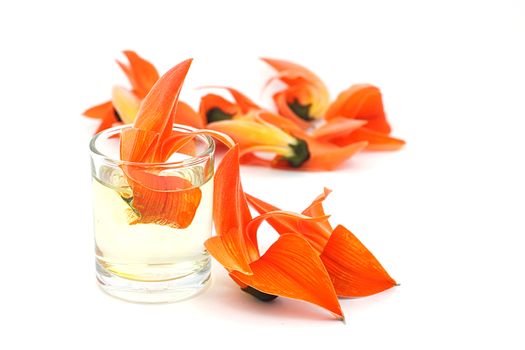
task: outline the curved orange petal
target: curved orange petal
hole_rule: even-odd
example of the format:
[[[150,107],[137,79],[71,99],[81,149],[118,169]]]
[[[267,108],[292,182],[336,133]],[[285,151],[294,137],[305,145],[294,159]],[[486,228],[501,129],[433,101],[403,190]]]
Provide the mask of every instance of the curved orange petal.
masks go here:
[[[320,257],[330,276],[338,296],[351,297],[355,297],[366,296],[381,292],[396,285],[396,283],[388,274],[379,262],[361,242],[348,230],[344,226],[340,225],[335,228]]]
[[[198,113],[188,104],[182,101],[179,101],[176,107],[172,112],[174,114],[173,118],[173,122],[178,124],[187,125],[198,129],[202,129],[206,127],[206,122],[199,113]]]
[[[137,115],[133,128],[124,130],[121,135],[121,159],[125,161],[150,163],[159,161],[163,143],[172,133],[173,126],[171,112],[177,101],[181,87],[192,60],[186,60],[171,69],[157,81],[143,101]],[[190,182],[181,188],[181,181],[188,181],[181,179],[167,179],[159,174],[150,173],[140,176],[129,173],[130,169],[128,165],[124,165],[123,169],[133,192],[133,198],[130,204],[139,214],[138,218],[132,223],[152,223],[180,228],[185,228],[191,224],[201,199],[201,190],[197,187],[192,187]],[[177,186],[170,191],[166,191],[167,185]]]
[[[221,96],[214,94],[207,94],[201,98],[199,109],[199,113],[202,119],[209,123],[230,119],[234,116],[240,113],[240,107],[233,103],[227,100]]]
[[[192,222],[201,199],[202,193],[198,187],[191,188],[191,183],[184,179],[174,176],[161,176],[153,174],[138,176],[139,170],[132,176],[128,176],[128,182],[132,188],[133,192],[132,206],[140,213],[139,217],[134,221],[129,224],[136,224],[140,223],[144,224],[151,223],[168,226],[180,229],[188,227]],[[139,178],[141,182],[137,182],[132,179]],[[163,190],[154,190],[151,188],[160,188]],[[168,187],[176,185],[172,188]],[[176,189],[181,187],[184,189]]]
[[[243,189],[240,181],[239,166],[239,146],[237,145],[226,153],[218,168],[215,176],[214,191],[214,205],[213,216],[216,232],[221,239],[223,248],[226,252],[235,262],[235,266],[230,268],[246,273],[251,273],[251,269],[249,263],[259,258],[258,249],[256,243],[249,240],[245,235],[245,230],[247,225],[252,218],[248,207]]]
[[[291,109],[288,104],[286,94],[283,92],[279,92],[274,94],[273,98],[279,112],[283,117],[285,117],[303,129],[307,129],[310,127],[310,123],[298,117]]]
[[[131,91],[119,86],[115,86],[112,90],[112,103],[119,116],[123,123],[128,124],[132,123],[135,119],[141,103],[140,99]]]
[[[314,118],[322,118],[329,104],[329,96],[328,89],[319,77],[311,71],[304,67],[295,63],[283,60],[265,58],[261,59],[278,71],[277,79],[288,85],[288,87],[280,92],[286,96],[285,99],[274,94],[274,99],[281,114],[292,112],[297,117],[307,119],[307,117]],[[304,108],[308,107],[308,112],[304,115],[295,113],[289,106],[295,101],[300,104]]]
[[[286,234],[281,236],[267,251],[260,259],[250,264],[253,275],[247,275],[235,270],[230,273],[238,280],[264,293],[301,300],[321,306],[340,318],[344,318],[337,296],[329,276],[318,255],[306,240],[295,234]]]
[[[228,90],[241,110],[241,113],[245,114],[249,112],[251,110],[259,110],[261,109],[258,105],[245,95],[239,91],[233,88],[229,87],[219,87]]]
[[[360,128],[368,122],[364,120],[354,119],[349,119],[341,117],[337,117],[327,121],[327,122],[316,129],[312,133],[312,137],[324,141],[330,141],[336,138],[341,136],[345,136],[356,130]]]
[[[262,217],[262,219],[266,219],[269,224],[280,234],[295,233],[307,239],[314,249],[320,253],[328,240],[331,231],[327,231],[324,222],[328,222],[326,214],[316,215],[317,220],[308,220],[300,219],[284,215],[272,215],[265,217],[270,213],[282,211],[278,208],[253,196],[246,194],[248,202]]]
[[[109,111],[113,112],[113,106],[111,101],[107,101],[107,102],[102,103],[92,107],[84,111],[82,114],[87,117],[97,119],[105,119]]]
[[[260,111],[257,115],[259,118],[263,120],[280,128],[284,131],[291,134],[296,137],[300,138],[304,138],[306,134],[305,130],[296,123],[287,118],[280,115],[269,112],[264,111]]]
[[[129,62],[129,66],[117,60],[118,64],[126,75],[132,86],[134,91],[140,99],[145,97],[158,79],[159,79],[159,74],[155,67],[148,61],[139,56],[136,52],[128,50],[123,52]]]
[[[246,228],[246,235],[251,241],[256,242],[257,240],[257,232],[262,222],[265,220],[269,222],[274,218],[281,226],[281,219],[283,224],[281,227],[285,227],[289,228],[288,231],[283,230],[280,234],[293,233],[298,233],[302,236],[301,224],[304,223],[317,224],[322,221],[326,221],[330,215],[325,215],[316,217],[312,217],[288,211],[274,210],[263,213],[252,219],[248,224]],[[309,237],[309,232],[304,235]]]
[[[151,131],[133,128],[122,130],[120,141],[120,158],[125,161],[140,162],[152,162],[154,154],[159,142],[159,134],[155,132]]]
[[[313,217],[324,216],[326,215],[324,210],[323,203],[324,201],[332,191],[328,188],[324,188],[323,193],[316,197],[312,203],[304,210],[302,212],[303,215],[311,216]],[[318,223],[325,231],[325,232],[329,234],[334,230],[327,219]]]
[[[365,150],[380,151],[390,151],[397,150],[401,148],[405,145],[405,141],[390,136],[370,129],[367,127],[357,129],[349,134],[333,138],[331,142],[337,145],[342,146],[353,143],[363,141],[369,142]]]
[[[158,80],[144,99],[141,105],[134,124],[134,128],[146,130],[159,133],[159,141],[161,145],[165,139],[172,134],[173,116],[171,112],[177,104],[179,94],[186,75],[193,60],[189,59],[180,63],[171,69]]]
[[[285,74],[281,74],[278,78],[287,84],[292,85],[296,83],[298,79],[322,86],[324,86],[324,84],[318,76],[314,73],[303,66],[289,61],[277,59],[267,58],[260,58],[265,62],[271,66],[280,73],[287,73]]]
[[[351,119],[362,119],[367,121],[367,128],[379,132],[389,134],[392,130],[386,119],[380,89],[372,85],[362,84],[353,86],[339,94],[337,98],[329,107],[325,115],[325,119],[329,120],[338,117],[343,117]]]

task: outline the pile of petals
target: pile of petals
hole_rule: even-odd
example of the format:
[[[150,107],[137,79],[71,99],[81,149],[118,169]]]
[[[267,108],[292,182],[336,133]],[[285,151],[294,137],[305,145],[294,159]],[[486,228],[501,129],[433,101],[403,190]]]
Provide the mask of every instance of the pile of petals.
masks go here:
[[[172,112],[172,122],[201,129],[206,128],[227,134],[240,145],[240,163],[288,169],[311,170],[333,170],[355,154],[363,150],[387,151],[400,149],[406,142],[391,136],[391,127],[386,118],[380,90],[376,86],[364,84],[352,86],[338,95],[334,101],[330,100],[328,89],[319,77],[309,70],[297,64],[282,60],[262,58],[277,74],[269,80],[269,84],[278,79],[284,87],[273,94],[276,112],[262,107],[236,89],[222,86],[231,96],[231,100],[212,93],[202,96],[198,112],[181,100]],[[111,100],[85,110],[84,115],[102,120],[97,132],[120,123],[132,123],[136,117],[142,101],[159,78],[159,73],[153,65],[132,51],[123,51],[129,63],[117,62],[129,80],[132,89],[117,86],[113,88]]]
[[[173,152],[180,151],[192,138],[203,134],[212,136],[226,145],[229,149],[217,169],[214,186],[214,205],[213,216],[216,235],[206,241],[205,246],[212,256],[227,269],[231,277],[244,291],[266,301],[279,296],[301,300],[318,305],[332,313],[338,319],[345,319],[337,297],[357,297],[371,295],[393,287],[396,283],[363,244],[344,226],[331,227],[323,208],[323,202],[330,192],[326,190],[318,197],[300,214],[283,210],[245,193],[241,183],[239,166],[242,152],[240,146],[227,136],[214,130],[202,129],[184,133],[175,131],[172,127],[179,106],[178,95],[192,61],[188,60],[176,65],[150,87],[137,112],[133,126],[122,131],[120,143],[122,160],[134,162],[128,164],[165,162]],[[152,222],[179,227],[186,227],[192,220],[201,198],[200,190],[191,186],[187,180],[173,176],[162,176],[151,171],[143,172],[130,165],[123,165],[123,169],[132,187],[134,197],[142,200],[138,203],[133,203],[143,222]],[[279,233],[279,237],[263,255],[258,251],[258,227],[265,220]],[[252,217],[249,204],[260,214],[256,217]],[[117,108],[118,116],[124,110]],[[128,94],[137,94],[135,89]]]

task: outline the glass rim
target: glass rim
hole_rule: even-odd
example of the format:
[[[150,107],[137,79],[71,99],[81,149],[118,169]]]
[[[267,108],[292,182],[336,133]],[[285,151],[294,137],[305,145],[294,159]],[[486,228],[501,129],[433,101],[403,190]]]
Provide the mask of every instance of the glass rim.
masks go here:
[[[207,135],[196,135],[195,137],[205,141],[207,144],[207,148],[200,153],[187,159],[169,162],[139,162],[125,161],[120,159],[116,159],[105,154],[96,148],[96,143],[100,138],[104,137],[108,139],[112,136],[119,134],[125,129],[132,128],[133,124],[124,124],[109,128],[99,132],[92,137],[89,144],[91,155],[99,157],[106,162],[115,165],[125,165],[145,167],[182,167],[196,165],[206,160],[215,153],[215,142],[213,138]],[[173,124],[173,130],[188,132],[197,131],[198,129],[185,125],[179,124]]]

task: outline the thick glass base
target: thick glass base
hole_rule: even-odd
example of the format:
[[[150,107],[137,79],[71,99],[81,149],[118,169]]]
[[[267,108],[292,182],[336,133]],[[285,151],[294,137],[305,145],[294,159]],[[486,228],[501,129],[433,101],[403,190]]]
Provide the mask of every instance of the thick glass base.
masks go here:
[[[127,279],[114,274],[105,269],[100,263],[96,262],[96,272],[98,284],[103,291],[112,296],[127,301],[141,303],[168,303],[183,300],[192,297],[205,289],[209,283],[211,268],[210,260],[203,268],[197,272],[175,279],[160,281],[139,281]]]

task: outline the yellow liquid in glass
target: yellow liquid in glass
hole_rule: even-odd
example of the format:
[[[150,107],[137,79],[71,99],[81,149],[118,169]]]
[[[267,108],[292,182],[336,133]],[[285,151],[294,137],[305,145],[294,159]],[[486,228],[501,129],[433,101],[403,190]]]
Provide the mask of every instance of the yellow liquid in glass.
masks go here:
[[[192,223],[186,229],[178,229],[167,226],[154,224],[129,224],[137,214],[133,210],[125,199],[129,199],[133,195],[130,188],[121,177],[117,186],[111,186],[94,179],[93,184],[94,225],[97,261],[107,271],[124,278],[139,281],[167,281],[187,276],[202,270],[209,262],[210,258],[204,247],[204,242],[211,236],[213,193],[213,177],[201,186],[202,198]]]

